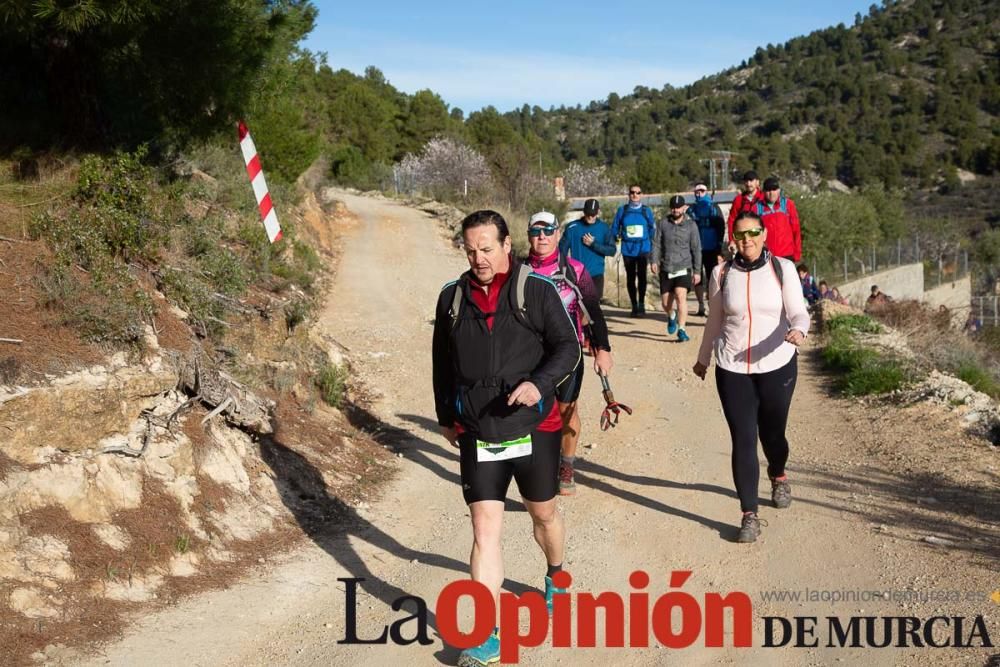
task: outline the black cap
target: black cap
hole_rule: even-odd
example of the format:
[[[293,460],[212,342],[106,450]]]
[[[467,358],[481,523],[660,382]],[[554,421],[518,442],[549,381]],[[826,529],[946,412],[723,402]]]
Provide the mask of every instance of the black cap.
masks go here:
[[[600,210],[598,200],[594,199],[587,199],[584,204],[583,208],[583,212],[584,216],[589,216],[598,214]]]
[[[763,188],[764,191],[772,191],[780,189],[779,180],[775,177],[769,177],[764,181]]]
[[[744,173],[742,181],[758,180],[758,176],[756,172],[752,170],[749,170]]]
[[[670,198],[669,203],[669,208],[679,208],[685,205],[685,200],[683,196],[679,195],[675,195]]]

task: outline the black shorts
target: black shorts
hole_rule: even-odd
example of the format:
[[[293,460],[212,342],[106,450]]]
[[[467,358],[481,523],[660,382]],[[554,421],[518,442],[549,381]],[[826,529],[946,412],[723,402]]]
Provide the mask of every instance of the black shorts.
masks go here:
[[[682,288],[688,290],[692,289],[692,279],[690,269],[686,274],[672,278],[667,278],[667,272],[660,269],[660,294],[662,295],[673,291],[678,288]]]
[[[584,361],[582,357],[581,358],[572,374],[567,377],[556,389],[556,397],[558,402],[563,403],[568,403],[575,402],[578,398],[580,394],[584,372]]]
[[[469,504],[479,501],[490,500],[504,501],[512,477],[516,481],[521,497],[532,502],[542,502],[550,500],[556,496],[559,486],[558,476],[561,444],[561,431],[545,432],[535,430],[532,434],[532,451],[530,455],[503,461],[477,462],[476,436],[466,433],[459,436],[461,480],[465,502]]]

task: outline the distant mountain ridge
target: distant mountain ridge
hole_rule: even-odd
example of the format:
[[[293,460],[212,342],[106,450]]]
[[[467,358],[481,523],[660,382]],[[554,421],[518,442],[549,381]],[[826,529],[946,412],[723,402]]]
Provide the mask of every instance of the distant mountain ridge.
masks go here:
[[[957,168],[984,175],[1000,172],[1000,3],[988,0],[888,0],[880,7],[872,5],[867,16],[857,15],[853,26],[837,25],[780,44],[762,46],[742,65],[679,88],[654,89],[638,86],[631,95],[610,94],[607,99],[574,108],[544,109],[526,106],[503,115],[525,138],[540,139],[552,161],[585,161],[608,165],[641,181],[646,188],[669,190],[686,186],[694,174],[706,173],[702,161],[712,150],[733,150],[736,171],[754,166],[759,172],[839,179],[852,186],[881,183],[887,186],[957,184]]]

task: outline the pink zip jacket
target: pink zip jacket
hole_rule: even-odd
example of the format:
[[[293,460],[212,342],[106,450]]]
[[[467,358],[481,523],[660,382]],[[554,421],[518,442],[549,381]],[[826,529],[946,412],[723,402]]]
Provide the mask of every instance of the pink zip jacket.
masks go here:
[[[782,269],[781,284],[769,260],[759,267],[749,271],[742,270],[734,265],[729,267],[724,296],[719,290],[719,280],[724,263],[714,267],[709,284],[709,315],[697,360],[707,367],[710,363],[713,348],[717,365],[727,371],[746,374],[756,374],[774,371],[786,365],[797,351],[797,347],[783,340],[791,328],[808,334],[810,322],[795,264],[785,258],[778,258]]]

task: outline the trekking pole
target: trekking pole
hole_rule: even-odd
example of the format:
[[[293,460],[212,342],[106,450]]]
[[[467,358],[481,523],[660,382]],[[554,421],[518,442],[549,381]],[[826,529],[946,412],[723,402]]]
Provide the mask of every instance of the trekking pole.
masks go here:
[[[600,426],[602,431],[606,431],[610,428],[615,427],[618,423],[621,412],[631,415],[633,410],[626,405],[620,403],[615,400],[606,375],[599,373],[601,380],[603,389],[602,394],[607,404],[600,417]]]
[[[620,273],[620,266],[621,258],[620,260],[620,253],[616,258],[616,274],[617,296],[617,307],[621,309],[621,296]]]

